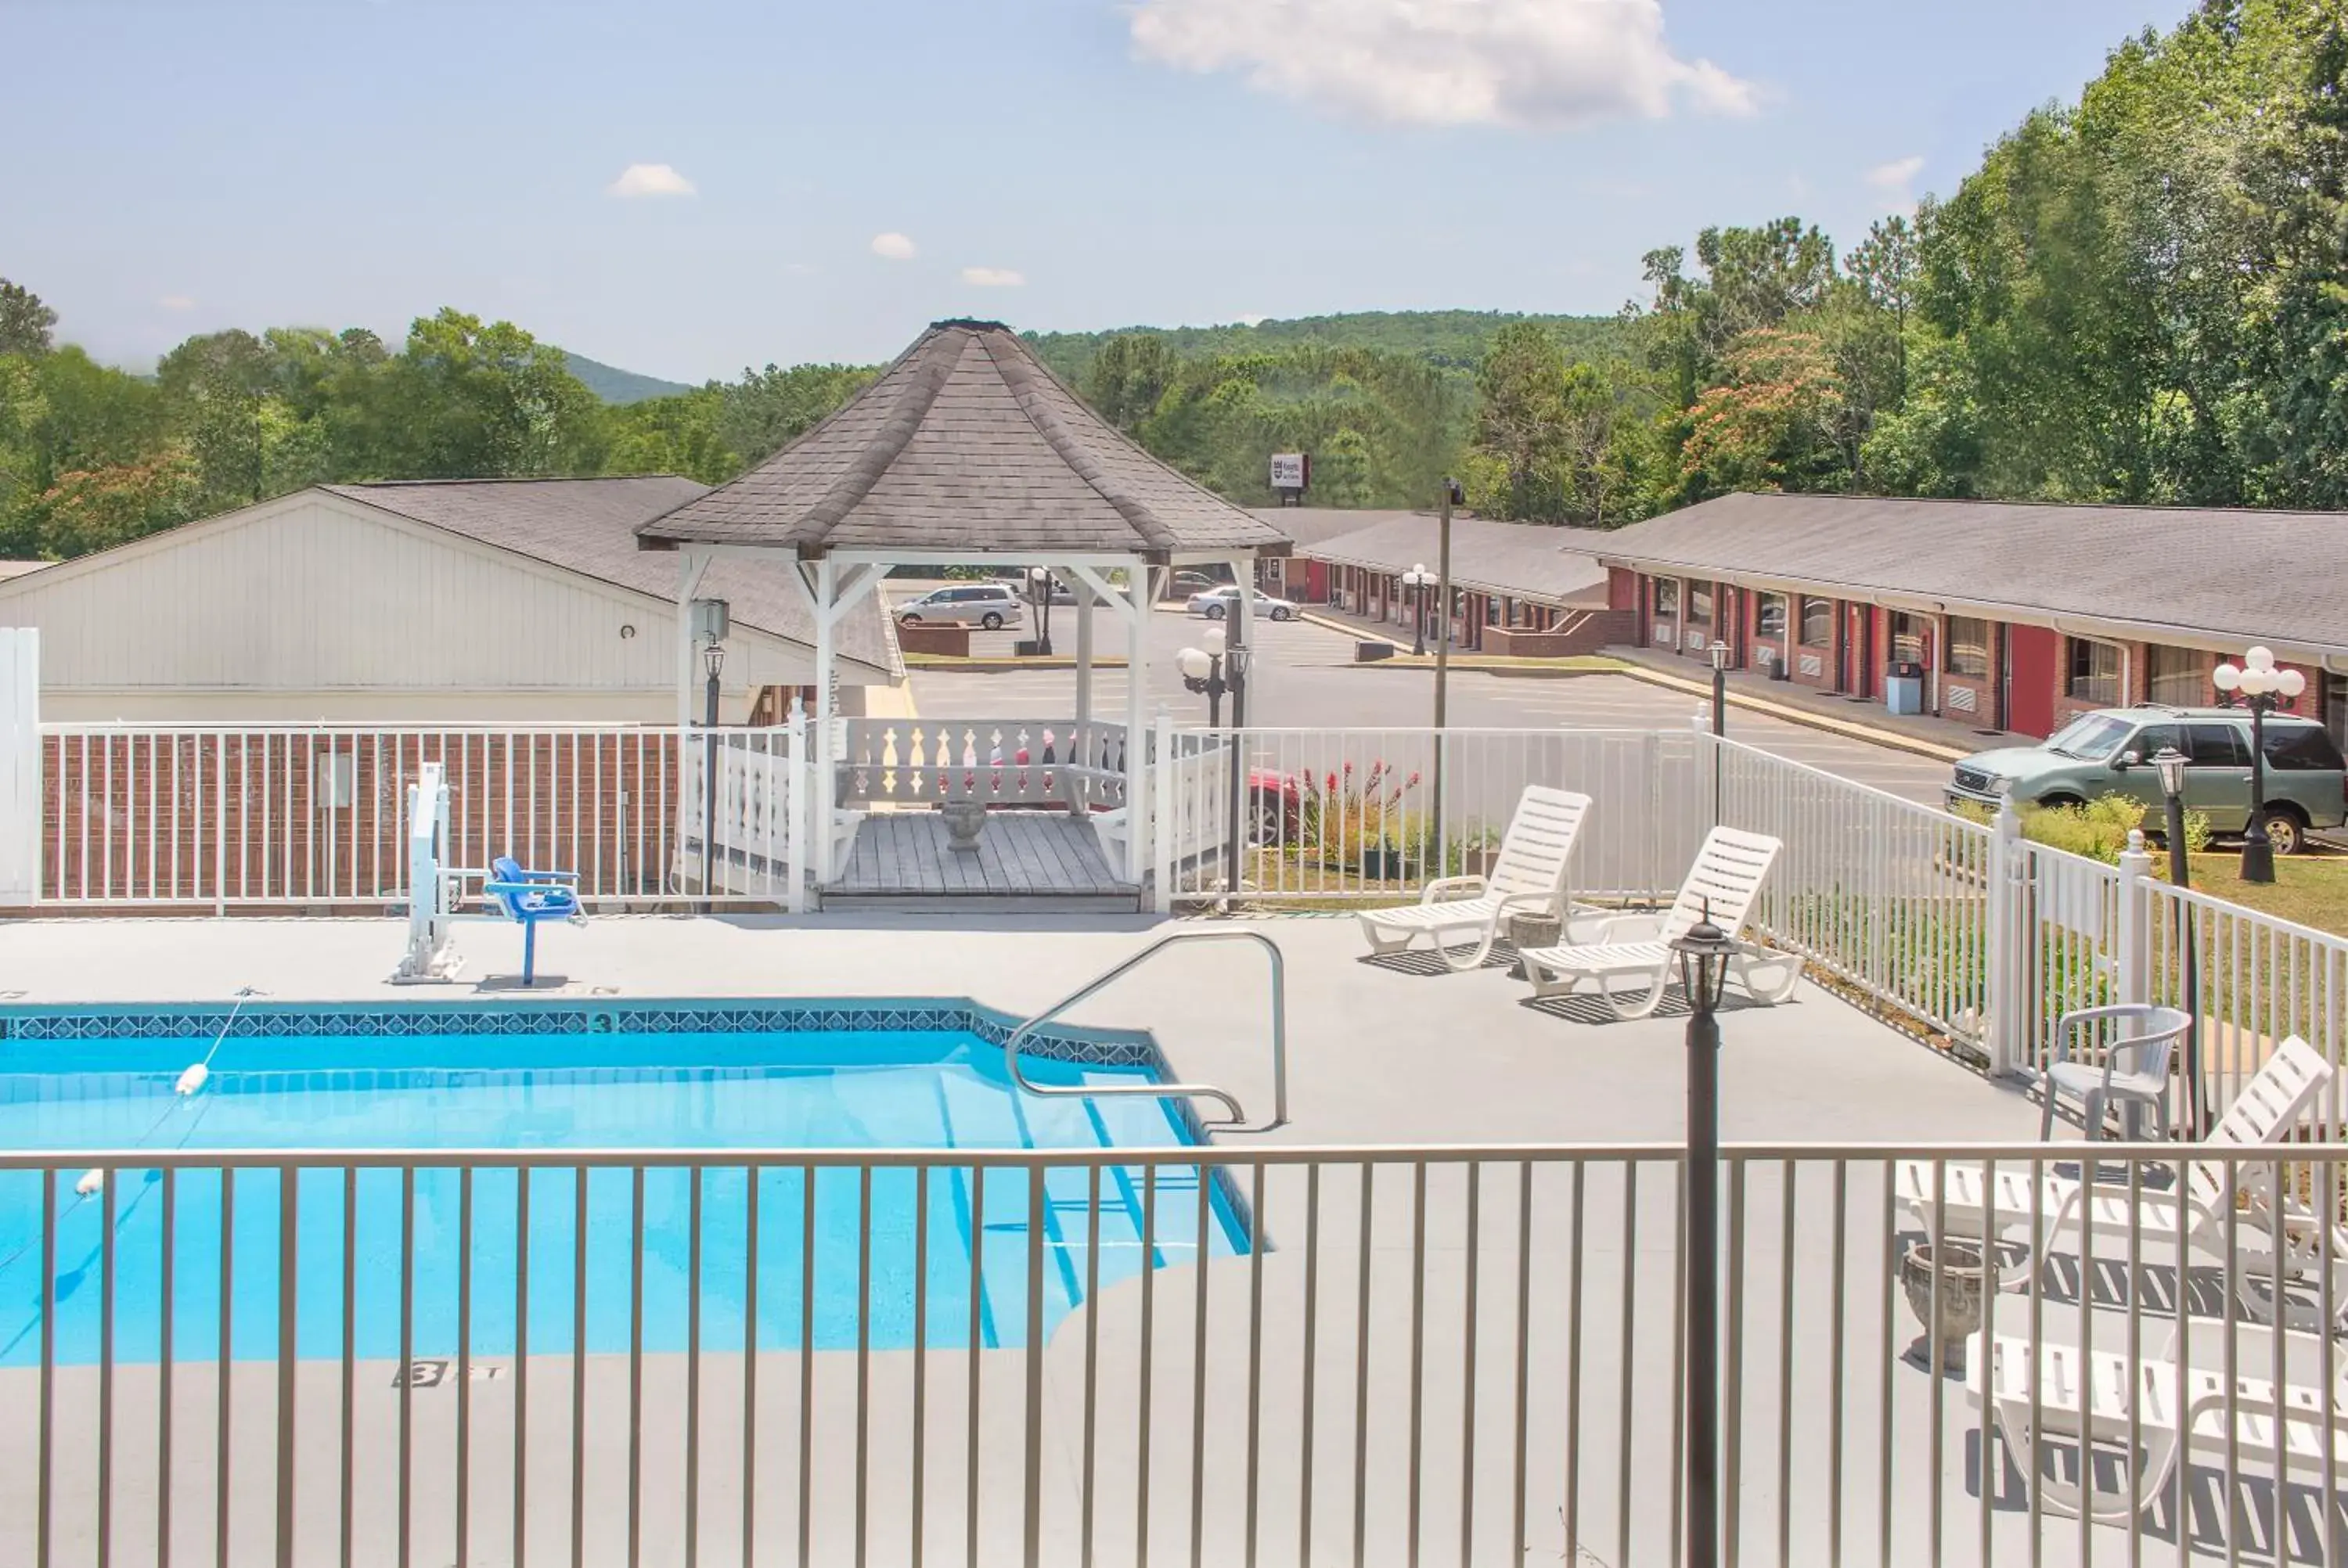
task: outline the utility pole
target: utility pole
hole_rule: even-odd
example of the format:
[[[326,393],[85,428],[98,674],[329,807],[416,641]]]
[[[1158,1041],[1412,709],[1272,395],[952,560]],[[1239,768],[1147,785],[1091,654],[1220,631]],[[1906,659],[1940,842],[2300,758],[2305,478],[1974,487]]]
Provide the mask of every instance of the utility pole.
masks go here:
[[[1438,510],[1438,545],[1436,631],[1437,635],[1433,719],[1436,733],[1432,776],[1432,827],[1437,864],[1432,876],[1448,876],[1445,819],[1445,731],[1447,715],[1447,658],[1451,629],[1450,564],[1453,506],[1463,497],[1462,487],[1447,476],[1442,480]]]

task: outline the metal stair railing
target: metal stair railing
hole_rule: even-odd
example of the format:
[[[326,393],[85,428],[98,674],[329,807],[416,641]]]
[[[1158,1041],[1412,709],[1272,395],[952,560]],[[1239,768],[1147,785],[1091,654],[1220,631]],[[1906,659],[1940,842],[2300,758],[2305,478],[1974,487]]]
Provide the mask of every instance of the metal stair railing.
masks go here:
[[[1284,994],[1284,957],[1277,945],[1262,933],[1251,930],[1181,931],[1160,938],[1098,975],[1019,1026],[1004,1043],[1008,1072],[1017,1089],[1037,1096],[1188,1098],[1215,1100],[1230,1112],[1229,1121],[1204,1123],[1210,1131],[1250,1133],[1267,1132],[1287,1122],[1286,1036]],[[1270,964],[1274,1118],[1261,1126],[1250,1126],[1239,1100],[1223,1089],[1206,1084],[1161,1083],[1051,1086],[1032,1082],[1022,1072],[1020,1048],[1038,1029],[1170,948],[1189,943],[1234,940],[1253,942],[1264,949]]]

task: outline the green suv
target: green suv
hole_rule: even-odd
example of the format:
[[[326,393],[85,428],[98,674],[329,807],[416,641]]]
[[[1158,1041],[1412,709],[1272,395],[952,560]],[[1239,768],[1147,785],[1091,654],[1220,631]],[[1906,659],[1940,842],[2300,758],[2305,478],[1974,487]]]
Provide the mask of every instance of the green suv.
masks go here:
[[[2164,802],[2153,756],[2170,746],[2188,758],[2185,804],[2207,815],[2215,834],[2238,836],[2248,827],[2251,800],[2251,721],[2248,711],[2237,708],[2178,708],[2147,704],[2085,712],[2038,746],[1985,751],[1959,761],[1944,796],[1951,808],[1966,803],[1995,808],[2002,788],[2018,804],[2065,806],[2116,792],[2144,803],[2157,825]],[[2341,753],[2322,725],[2304,718],[2275,713],[2263,721],[2267,827],[2277,854],[2294,854],[2303,847],[2308,830],[2336,828],[2348,821],[2348,775]]]

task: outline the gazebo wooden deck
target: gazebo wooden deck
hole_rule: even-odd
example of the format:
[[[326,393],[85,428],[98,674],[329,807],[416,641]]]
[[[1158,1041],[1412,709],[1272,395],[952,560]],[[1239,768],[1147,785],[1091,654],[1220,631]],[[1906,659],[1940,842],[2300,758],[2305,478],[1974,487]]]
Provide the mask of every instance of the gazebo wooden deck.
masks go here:
[[[695,661],[689,608],[712,561],[723,556],[786,557],[817,620],[817,706],[810,732],[814,798],[807,851],[815,886],[828,897],[1138,897],[1147,862],[1146,627],[1157,573],[1207,562],[1231,565],[1241,589],[1225,628],[1234,668],[1246,655],[1256,559],[1290,553],[1289,537],[1159,462],[1094,414],[1002,323],[956,320],[935,323],[863,393],[755,469],[638,528],[640,548],[679,554],[679,719],[690,723]],[[922,741],[894,721],[839,720],[835,707],[836,631],[845,612],[899,565],[1042,567],[1071,588],[1078,609],[1073,717],[1039,745]],[[1095,605],[1109,611],[1127,630],[1128,698],[1122,724],[1103,721],[1092,711]],[[902,809],[973,798],[991,808],[978,856],[950,851],[933,814]]]

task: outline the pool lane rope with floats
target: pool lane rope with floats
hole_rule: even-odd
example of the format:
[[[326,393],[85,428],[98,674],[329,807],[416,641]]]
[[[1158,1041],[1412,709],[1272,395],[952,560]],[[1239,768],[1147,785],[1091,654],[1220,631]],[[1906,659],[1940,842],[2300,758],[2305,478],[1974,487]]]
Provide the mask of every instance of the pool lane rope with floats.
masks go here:
[[[211,1065],[247,999],[267,994],[248,985],[235,991],[235,1003],[202,1059],[186,1068],[175,1081],[173,1102],[131,1147],[143,1147],[201,1091],[210,1081]],[[52,1224],[63,1221],[88,1199],[102,1192],[105,1184],[105,1167],[92,1167],[76,1184],[73,1196],[59,1209]],[[39,1238],[36,1235],[0,1261],[0,1271],[7,1270],[35,1247]],[[174,1148],[183,1148],[200,1122],[209,1102],[189,1122]],[[126,1221],[144,1193],[139,1194],[119,1218]]]
[[[202,1059],[185,1069],[174,1083],[174,1101],[133,1145],[134,1150],[141,1147],[208,1084],[212,1064],[247,999],[266,994],[247,985],[233,992],[236,1001]],[[75,1185],[77,1201],[97,1194],[104,1185],[104,1168],[91,1167]],[[182,1149],[201,1118],[201,1111],[173,1147]]]

